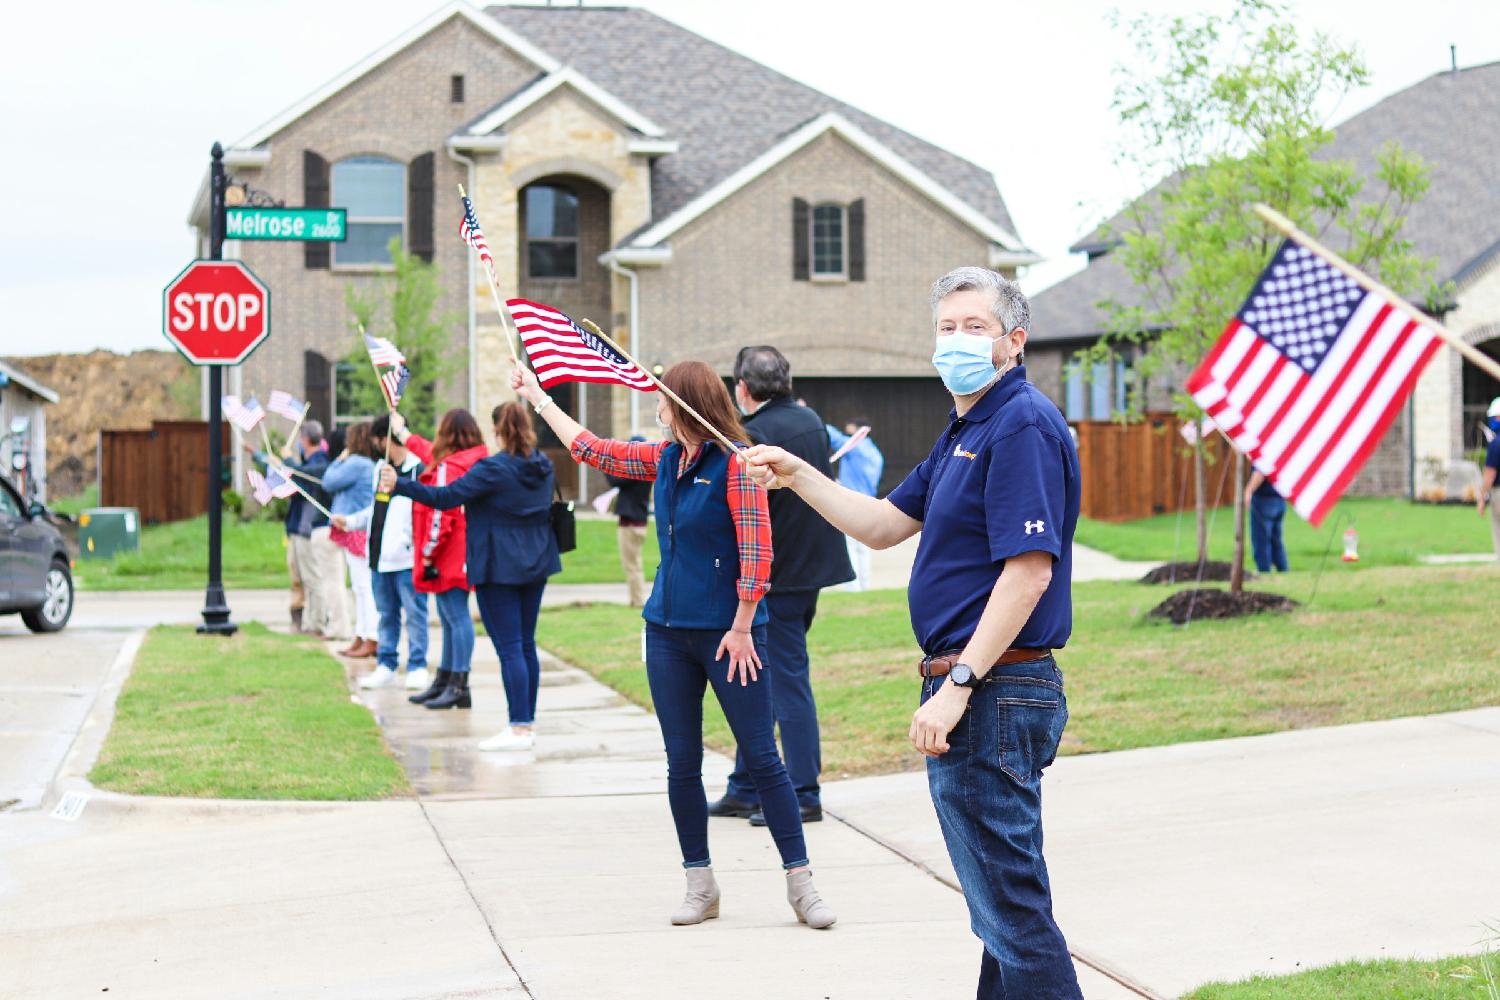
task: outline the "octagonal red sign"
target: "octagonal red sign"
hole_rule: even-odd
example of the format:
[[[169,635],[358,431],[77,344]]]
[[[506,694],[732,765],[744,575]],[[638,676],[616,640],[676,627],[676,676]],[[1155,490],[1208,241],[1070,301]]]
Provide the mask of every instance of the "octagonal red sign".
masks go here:
[[[165,287],[163,294],[163,330],[165,335],[188,360],[198,365],[234,365],[243,362],[269,334],[269,290],[243,263],[235,261],[213,261],[199,260],[190,265]]]

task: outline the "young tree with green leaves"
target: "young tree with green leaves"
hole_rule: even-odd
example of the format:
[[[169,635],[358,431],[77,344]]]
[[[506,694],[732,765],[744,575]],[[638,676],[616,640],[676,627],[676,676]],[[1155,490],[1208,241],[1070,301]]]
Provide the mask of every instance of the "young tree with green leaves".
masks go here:
[[[349,408],[373,414],[385,413],[386,405],[363,342],[356,332],[361,324],[368,333],[389,338],[404,354],[412,376],[403,398],[402,409],[410,424],[419,427],[435,427],[440,411],[438,385],[463,369],[463,352],[453,351],[452,332],[459,319],[455,314],[435,312],[442,291],[436,266],[408,253],[395,238],[389,245],[393,269],[377,276],[375,290],[363,294],[353,282],[345,287],[345,300],[351,316],[350,348],[342,360],[354,366],[353,377],[348,380]]]
[[[1240,0],[1231,13],[1169,18],[1147,15],[1125,23],[1137,62],[1118,66],[1114,105],[1131,136],[1118,161],[1145,176],[1165,177],[1149,194],[1128,206],[1111,237],[1121,242],[1110,254],[1127,271],[1139,296],[1134,302],[1106,302],[1110,333],[1085,356],[1086,361],[1104,360],[1130,344],[1136,357],[1133,409],[1146,379],[1159,375],[1173,380],[1173,409],[1196,426],[1204,416],[1180,387],[1181,378],[1204,357],[1271,258],[1281,238],[1254,214],[1252,205],[1263,201],[1403,295],[1421,291],[1433,300],[1432,263],[1419,257],[1401,231],[1407,214],[1428,188],[1428,172],[1419,158],[1390,143],[1380,152],[1372,176],[1363,175],[1355,163],[1328,155],[1335,133],[1326,123],[1342,98],[1368,82],[1368,72],[1357,50],[1320,33],[1304,39],[1285,7],[1270,0]],[[1245,461],[1237,454],[1234,461],[1235,550],[1231,590],[1243,588]],[[1204,441],[1194,443],[1198,561],[1207,561],[1207,500]]]

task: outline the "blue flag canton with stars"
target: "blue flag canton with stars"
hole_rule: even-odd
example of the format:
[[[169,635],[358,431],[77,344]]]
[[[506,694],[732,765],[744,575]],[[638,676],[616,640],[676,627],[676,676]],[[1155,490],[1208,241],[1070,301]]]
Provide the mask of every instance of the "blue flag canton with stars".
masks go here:
[[[586,346],[597,353],[607,361],[619,367],[624,367],[630,364],[628,360],[616,352],[598,337],[575,322],[573,326]]]
[[[1308,249],[1287,240],[1282,245],[1238,314],[1240,321],[1308,374],[1315,372],[1366,293],[1358,284]]]

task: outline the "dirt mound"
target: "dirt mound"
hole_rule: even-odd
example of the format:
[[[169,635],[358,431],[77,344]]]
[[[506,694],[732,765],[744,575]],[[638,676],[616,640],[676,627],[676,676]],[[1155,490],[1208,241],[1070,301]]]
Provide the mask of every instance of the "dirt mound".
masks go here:
[[[1209,561],[1201,565],[1196,562],[1173,562],[1157,567],[1142,577],[1140,582],[1147,584],[1169,584],[1204,581],[1213,582],[1228,582],[1231,577],[1232,567],[1230,563],[1221,561]],[[1246,579],[1252,578],[1247,572]]]
[[[1212,588],[1197,588],[1177,592],[1149,612],[1149,617],[1170,619],[1174,624],[1182,625],[1193,619],[1225,619],[1264,613],[1289,612],[1298,606],[1298,602],[1282,595],[1263,592],[1245,591],[1236,594],[1229,591]]]
[[[60,395],[59,404],[46,406],[48,496],[53,499],[73,495],[96,481],[98,432],[102,429],[149,428],[154,419],[193,419],[199,416],[199,379],[194,368],[174,351],[145,350],[123,355],[101,350],[83,354],[58,354],[5,359],[9,363]]]

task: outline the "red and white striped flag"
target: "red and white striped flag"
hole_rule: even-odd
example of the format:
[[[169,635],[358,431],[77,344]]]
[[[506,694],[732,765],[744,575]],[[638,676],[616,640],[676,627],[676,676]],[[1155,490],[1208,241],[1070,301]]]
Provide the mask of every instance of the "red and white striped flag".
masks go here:
[[[279,498],[289,497],[301,492],[291,478],[276,467],[272,466],[268,468],[264,478],[264,482],[272,496]]]
[[[365,344],[373,364],[377,366],[387,366],[403,364],[406,360],[404,356],[394,344],[387,339],[364,334]]]
[[[251,433],[266,415],[264,410],[254,396],[244,403],[235,395],[224,395],[221,400],[223,417],[245,433]]]
[[[1331,509],[1378,444],[1441,341],[1414,311],[1366,289],[1307,247],[1289,239],[1282,244],[1243,306],[1185,385],[1195,401],[1304,518],[1316,526]]]
[[[266,407],[270,411],[294,421],[301,420],[305,412],[306,404],[289,393],[279,390],[273,390]]]
[[[269,503],[273,497],[271,489],[262,475],[256,469],[250,469],[246,471],[247,479],[252,488],[252,492],[256,502],[264,506]]]
[[[641,391],[655,391],[655,384],[647,373],[558,310],[530,300],[518,298],[507,300],[506,305],[524,344],[540,383],[545,389],[562,382],[582,382],[623,385]]]

